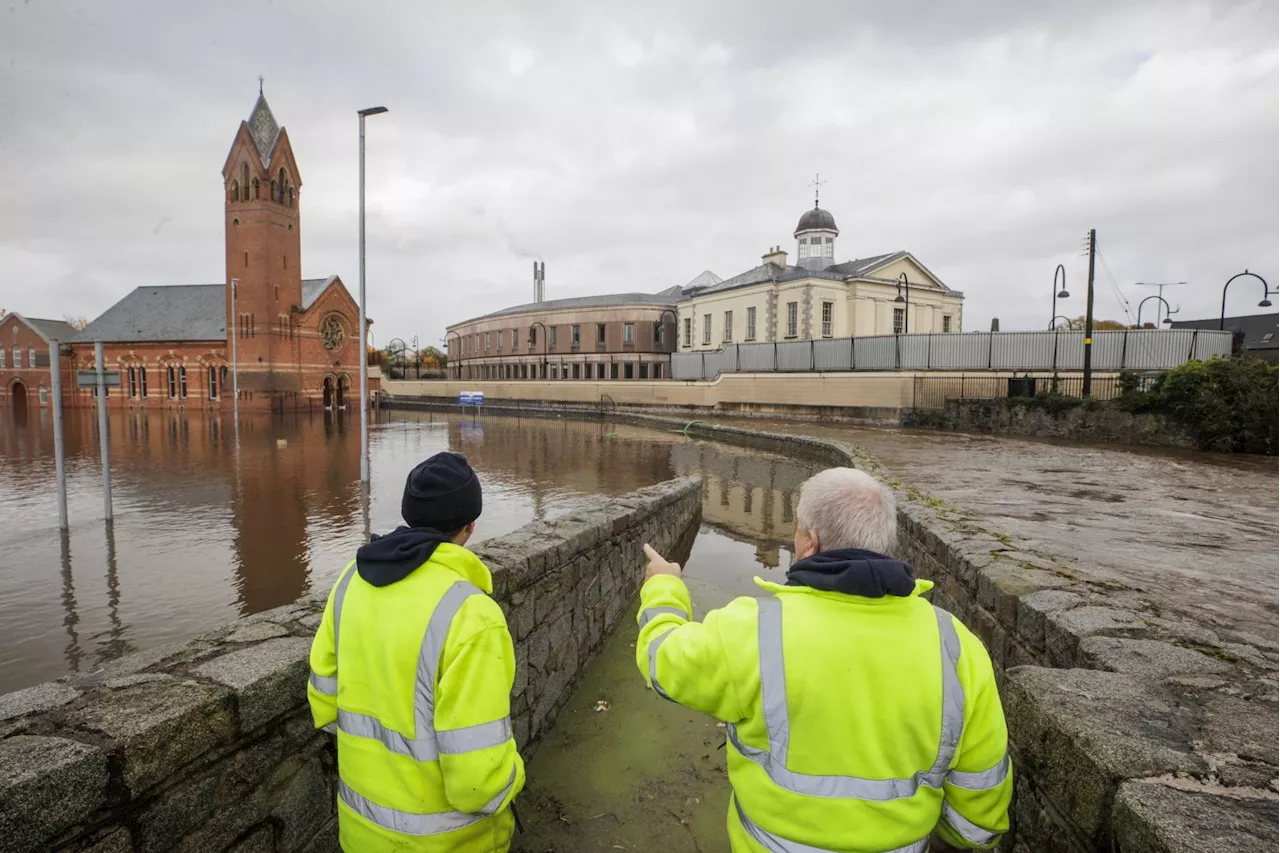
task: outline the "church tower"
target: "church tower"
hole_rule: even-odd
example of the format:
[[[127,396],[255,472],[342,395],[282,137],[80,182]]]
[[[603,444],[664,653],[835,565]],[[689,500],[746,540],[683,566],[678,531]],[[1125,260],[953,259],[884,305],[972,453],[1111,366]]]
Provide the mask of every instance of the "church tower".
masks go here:
[[[272,395],[284,391],[295,391],[299,388],[297,315],[302,311],[300,255],[300,176],[286,130],[278,124],[260,88],[260,94],[247,120],[241,122],[223,168],[225,212],[227,343],[230,358],[233,329],[231,280],[238,280],[234,323],[241,390]]]

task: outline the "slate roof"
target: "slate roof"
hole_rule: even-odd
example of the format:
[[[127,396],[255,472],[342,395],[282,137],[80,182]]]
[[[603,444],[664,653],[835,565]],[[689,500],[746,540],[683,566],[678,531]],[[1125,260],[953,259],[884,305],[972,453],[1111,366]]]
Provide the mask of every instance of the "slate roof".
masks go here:
[[[1223,318],[1223,329],[1244,334],[1244,346],[1246,350],[1277,349],[1280,339],[1277,328],[1280,323],[1280,313],[1267,313]],[[1184,328],[1217,330],[1219,326],[1219,317],[1195,320],[1175,321],[1171,324],[1171,328]]]
[[[304,311],[310,308],[323,292],[338,276],[332,275],[325,278],[313,279],[303,279],[301,283],[302,287],[302,300],[301,307]]]
[[[709,294],[772,281],[783,282],[806,278],[814,278],[839,281],[866,276],[878,268],[909,255],[907,251],[898,251],[832,265],[820,271],[814,271],[798,265],[781,265],[773,263],[766,263],[731,278],[703,287],[694,287],[692,282],[684,288],[683,302]],[[946,289],[948,295],[963,296],[960,292]]]
[[[684,286],[685,289],[707,287],[721,283],[723,279],[709,270],[705,270]]]
[[[64,342],[71,340],[78,332],[71,324],[64,321],[45,319],[21,317],[26,323],[36,329],[46,340],[55,339]]]
[[[247,121],[250,134],[257,149],[263,166],[268,166],[280,131],[280,127],[261,92]]]
[[[561,310],[579,308],[642,304],[659,305],[673,305],[680,300],[682,290],[681,286],[675,286],[656,293],[629,293],[574,297],[517,305],[449,325],[450,329],[488,318],[534,311]]]
[[[226,340],[225,286],[221,284],[198,285],[150,286],[136,288],[72,338],[75,343],[92,342],[203,341]]]

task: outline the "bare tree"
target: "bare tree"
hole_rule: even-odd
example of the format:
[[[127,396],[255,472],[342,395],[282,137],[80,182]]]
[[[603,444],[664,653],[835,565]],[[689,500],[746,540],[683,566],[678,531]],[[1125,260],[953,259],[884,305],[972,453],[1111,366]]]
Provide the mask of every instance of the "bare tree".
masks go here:
[[[73,328],[78,331],[83,330],[88,324],[88,320],[82,316],[75,316],[68,314],[64,314],[64,320]]]

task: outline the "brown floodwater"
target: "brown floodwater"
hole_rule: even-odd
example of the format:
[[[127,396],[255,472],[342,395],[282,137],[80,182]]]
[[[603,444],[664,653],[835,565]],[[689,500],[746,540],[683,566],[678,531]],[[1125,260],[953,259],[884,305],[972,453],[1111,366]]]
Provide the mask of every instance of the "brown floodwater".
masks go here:
[[[477,541],[508,533],[531,521],[571,512],[598,495],[617,495],[697,470],[707,474],[705,546],[721,556],[709,572],[727,589],[747,591],[755,571],[780,576],[785,570],[797,486],[812,470],[806,464],[734,448],[692,442],[678,433],[579,421],[460,416],[410,412],[381,413],[371,428],[371,490],[367,510],[359,483],[359,424],[353,415],[243,418],[238,452],[230,421],[194,415],[112,413],[109,428],[115,521],[104,523],[96,418],[89,412],[69,412],[65,431],[70,532],[57,529],[52,433],[46,412],[34,411],[20,424],[0,411],[0,623],[7,631],[0,653],[0,692],[15,690],[75,671],[90,671],[121,654],[188,639],[237,617],[286,604],[316,588],[327,588],[367,534],[396,526],[404,476],[415,463],[446,448],[466,454],[481,476],[486,500]]]

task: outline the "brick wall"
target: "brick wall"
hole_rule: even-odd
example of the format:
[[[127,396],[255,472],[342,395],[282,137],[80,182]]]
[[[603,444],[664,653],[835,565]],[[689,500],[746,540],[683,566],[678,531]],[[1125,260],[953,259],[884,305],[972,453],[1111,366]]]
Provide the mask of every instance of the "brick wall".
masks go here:
[[[93,851],[97,853],[136,851],[336,853],[335,752],[331,736],[313,729],[305,693],[311,637],[321,618],[326,589],[294,604],[250,616],[187,643],[156,648],[115,661],[101,669],[0,696],[0,833],[7,851]],[[556,521],[535,524],[477,547],[494,574],[495,592],[516,638],[517,675],[513,696],[513,728],[526,757],[535,748],[638,590],[644,562],[640,546],[645,540],[679,560],[686,558],[700,521],[701,485],[697,480],[676,480],[598,504]]]

